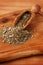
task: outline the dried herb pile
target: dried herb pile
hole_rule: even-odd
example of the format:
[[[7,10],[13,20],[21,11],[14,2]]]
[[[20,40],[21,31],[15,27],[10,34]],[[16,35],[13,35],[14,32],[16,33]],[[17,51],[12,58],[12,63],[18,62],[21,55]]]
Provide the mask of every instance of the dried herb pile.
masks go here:
[[[25,23],[29,20],[30,16],[30,14],[26,13],[23,15],[22,16],[19,20],[18,25],[17,23],[16,27],[12,26],[7,27],[3,27],[1,31],[0,32],[1,35],[0,35],[2,39],[2,42],[6,43],[15,44],[22,43],[29,39],[31,36],[31,32],[27,30],[23,30],[22,28]]]

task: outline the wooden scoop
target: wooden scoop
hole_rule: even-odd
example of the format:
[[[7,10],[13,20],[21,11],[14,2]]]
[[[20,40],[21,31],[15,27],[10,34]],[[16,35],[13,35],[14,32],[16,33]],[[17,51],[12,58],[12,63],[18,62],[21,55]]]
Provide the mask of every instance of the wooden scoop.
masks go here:
[[[33,6],[31,10],[23,10],[21,13],[22,13],[17,16],[16,21],[14,22],[14,26],[20,26],[21,27],[21,24],[23,29],[27,28],[27,26],[29,26],[29,25],[36,16],[37,14],[40,14],[40,9],[42,8],[39,5],[36,4],[36,5]],[[26,15],[26,12],[27,12],[27,19],[25,15]],[[23,18],[25,19],[23,20]],[[26,21],[26,19],[28,20]],[[24,24],[25,21],[25,24]],[[29,16],[31,16],[29,17]],[[25,18],[24,18],[25,17]]]

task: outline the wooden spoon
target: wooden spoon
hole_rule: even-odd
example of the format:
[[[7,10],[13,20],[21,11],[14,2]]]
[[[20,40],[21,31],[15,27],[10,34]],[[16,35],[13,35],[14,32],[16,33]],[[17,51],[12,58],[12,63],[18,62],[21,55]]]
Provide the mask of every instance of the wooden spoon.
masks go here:
[[[27,20],[27,22],[25,23],[25,25],[22,26],[24,30],[25,28],[27,28],[34,18],[37,16],[37,14],[40,14],[41,11],[41,7],[40,6],[36,4],[36,5],[33,6],[32,9],[30,10],[27,9],[27,10],[24,10],[17,16],[16,21],[14,22],[14,26],[17,26],[17,24],[19,24],[20,21],[22,23],[20,20],[20,19],[22,20],[23,18],[22,17],[23,17],[23,14],[27,12],[30,13],[30,18]],[[25,20],[23,22],[25,22]],[[20,26],[18,25],[18,26]],[[22,19],[21,18],[22,18]],[[26,18],[27,19],[27,18]]]

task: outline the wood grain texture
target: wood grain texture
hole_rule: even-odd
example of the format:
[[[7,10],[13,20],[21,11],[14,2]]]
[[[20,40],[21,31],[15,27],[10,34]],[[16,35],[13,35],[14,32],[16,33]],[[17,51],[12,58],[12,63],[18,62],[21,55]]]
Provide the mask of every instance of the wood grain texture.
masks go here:
[[[27,28],[33,31],[33,35],[31,39],[32,40],[29,40],[23,44],[21,45],[13,45],[5,44],[1,42],[0,43],[0,58],[1,56],[4,57],[2,56],[4,52],[14,51],[14,53],[16,53],[29,50],[42,50],[43,52],[43,16],[37,15],[38,16],[34,18],[33,23],[31,23],[31,25]],[[26,1],[22,0],[17,0],[19,1],[15,0],[8,0],[10,1],[6,0],[0,0],[0,18],[2,14],[2,17],[7,15],[5,15],[5,14],[19,10],[26,9],[31,9],[32,6],[37,3],[38,4],[41,6],[41,10],[43,13],[43,0],[35,0],[37,1],[33,0],[24,0]],[[43,56],[36,56],[29,58],[29,57],[21,59],[10,61],[12,62],[7,62],[0,64],[1,65],[43,65]],[[8,22],[10,23],[4,24],[5,26],[8,25],[6,26],[10,25],[8,24],[13,25],[12,21]],[[2,25],[3,25],[1,22],[0,27],[0,29]],[[3,16],[3,14],[4,14],[4,15]],[[10,15],[10,14],[9,13],[9,15]],[[14,15],[14,17],[15,17],[15,16]],[[13,19],[14,19],[14,18],[13,17]],[[12,55],[13,55],[13,54],[12,53]]]

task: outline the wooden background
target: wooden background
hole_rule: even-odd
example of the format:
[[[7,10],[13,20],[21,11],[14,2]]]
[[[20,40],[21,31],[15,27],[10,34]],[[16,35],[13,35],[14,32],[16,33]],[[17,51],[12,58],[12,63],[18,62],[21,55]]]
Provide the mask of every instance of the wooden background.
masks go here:
[[[20,9],[26,8],[30,8],[33,4],[37,3],[41,5],[42,8],[43,6],[43,0],[0,0],[0,15],[8,12]]]
[[[34,5],[32,4],[36,4],[36,3],[40,5],[42,9],[41,9],[43,12],[43,0],[0,0],[0,15],[11,12],[18,10],[25,9],[29,8],[27,9],[29,9]],[[43,57],[35,57],[33,58],[28,58],[30,59],[27,58],[15,61],[13,61],[6,63],[8,62],[1,64],[0,65],[43,65]],[[43,39],[43,33],[41,37],[42,39],[40,39],[36,42],[37,41],[33,41],[35,42],[37,47],[35,48],[39,49],[42,49],[43,51],[43,40],[42,42]],[[38,48],[37,43],[40,44],[39,48]],[[30,43],[30,48],[31,50],[31,46],[35,44],[33,44],[31,45]],[[26,44],[26,49],[28,46],[28,44]],[[3,50],[1,48],[1,44],[0,46],[0,50]],[[42,30],[43,28],[43,23],[42,24]],[[6,47],[5,49],[9,48],[10,47]],[[21,48],[23,47],[22,45]],[[41,20],[43,21],[43,19]],[[39,42],[39,40],[40,40],[40,41]],[[40,42],[42,43],[39,43]],[[2,46],[2,48],[3,48],[3,47]],[[18,50],[18,47],[17,48]],[[20,48],[20,47],[19,46],[19,48]],[[11,47],[11,49],[12,49],[12,48]],[[34,49],[34,48],[33,47],[33,49]]]

